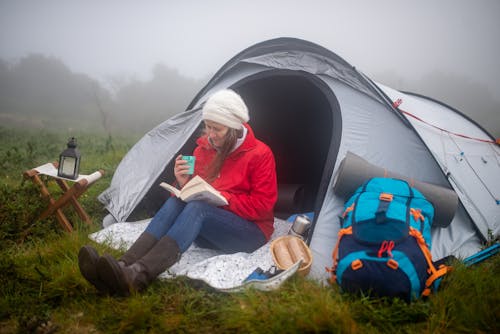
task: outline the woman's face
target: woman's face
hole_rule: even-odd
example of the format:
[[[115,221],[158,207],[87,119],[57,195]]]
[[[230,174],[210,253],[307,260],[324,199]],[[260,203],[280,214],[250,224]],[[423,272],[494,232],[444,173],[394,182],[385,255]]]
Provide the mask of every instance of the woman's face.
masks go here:
[[[214,146],[218,147],[222,147],[223,144],[227,133],[229,129],[228,127],[221,124],[208,120],[204,120],[205,126],[205,130],[208,137],[211,141]]]

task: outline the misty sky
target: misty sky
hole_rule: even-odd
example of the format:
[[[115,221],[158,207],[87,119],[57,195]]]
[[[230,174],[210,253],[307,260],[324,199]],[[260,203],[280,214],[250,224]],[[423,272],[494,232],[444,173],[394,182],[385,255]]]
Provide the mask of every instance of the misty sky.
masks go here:
[[[417,80],[432,71],[450,72],[487,86],[493,96],[500,101],[500,0],[437,0],[293,1],[254,0],[250,1],[191,1],[65,0],[0,0],[0,58],[11,62],[30,53],[38,53],[59,58],[75,72],[81,72],[104,81],[115,75],[130,75],[147,80],[154,65],[160,63],[179,70],[184,75],[199,79],[214,73],[236,53],[258,42],[277,37],[297,37],[319,44],[336,53],[369,76],[390,72],[402,77]]]

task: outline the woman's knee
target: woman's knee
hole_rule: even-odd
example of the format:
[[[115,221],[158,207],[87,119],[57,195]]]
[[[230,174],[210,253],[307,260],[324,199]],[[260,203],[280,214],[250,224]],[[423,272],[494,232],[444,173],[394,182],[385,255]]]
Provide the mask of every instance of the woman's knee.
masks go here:
[[[184,207],[186,203],[174,196],[171,196],[171,197],[167,199],[163,206],[169,207],[172,208],[180,208]]]
[[[205,202],[197,200],[196,201],[192,201],[187,203],[185,206],[183,211],[187,213],[196,213],[200,214],[206,211],[206,210],[210,208],[210,205]]]

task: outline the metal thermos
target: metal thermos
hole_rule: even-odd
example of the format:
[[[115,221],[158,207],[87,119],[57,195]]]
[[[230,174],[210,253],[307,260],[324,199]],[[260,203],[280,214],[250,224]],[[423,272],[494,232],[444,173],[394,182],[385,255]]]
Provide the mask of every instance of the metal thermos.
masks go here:
[[[311,220],[305,215],[297,215],[288,234],[293,235],[299,237],[303,239],[306,239],[308,234],[309,229],[311,226]]]

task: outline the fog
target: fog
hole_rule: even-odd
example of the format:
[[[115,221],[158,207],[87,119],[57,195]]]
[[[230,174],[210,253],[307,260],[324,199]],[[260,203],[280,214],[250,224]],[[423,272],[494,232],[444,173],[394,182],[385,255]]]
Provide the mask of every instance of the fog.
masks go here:
[[[441,100],[467,114],[496,136],[500,138],[500,68],[499,64],[500,0],[478,0],[408,1],[404,0],[352,1],[166,1],[88,0],[84,1],[56,0],[11,1],[0,0],[0,57],[5,73],[18,78],[21,65],[28,63],[49,64],[67,75],[79,75],[80,85],[87,87],[88,105],[82,109],[91,109],[98,114],[106,110],[120,110],[118,105],[106,106],[113,101],[132,112],[138,108],[154,109],[153,122],[166,117],[160,114],[161,104],[172,112],[182,110],[210,76],[238,52],[258,42],[277,37],[293,37],[305,39],[333,51],[373,79],[397,89],[419,93]],[[0,121],[15,118],[12,113],[22,109],[17,104],[14,109],[6,92],[20,96],[26,87],[20,83],[34,81],[16,79],[19,86],[13,86],[11,81],[3,80],[4,97],[0,102]],[[149,89],[157,91],[162,83],[171,94],[158,100],[159,93],[151,93]],[[155,102],[155,106],[146,106],[147,101]],[[130,102],[135,93],[139,100]],[[47,81],[40,79],[40,85],[47,85]],[[35,100],[39,93],[30,93]]]

